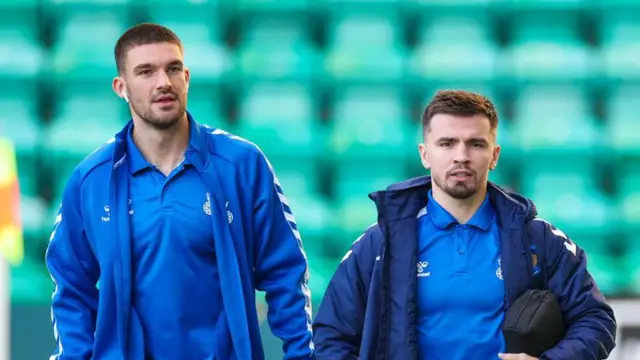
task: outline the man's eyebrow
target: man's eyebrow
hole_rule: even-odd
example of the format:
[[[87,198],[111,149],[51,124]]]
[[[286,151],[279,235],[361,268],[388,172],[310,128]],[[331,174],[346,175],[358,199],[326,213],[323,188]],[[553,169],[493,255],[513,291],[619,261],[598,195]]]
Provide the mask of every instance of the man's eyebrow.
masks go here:
[[[465,142],[470,143],[488,143],[487,139],[483,137],[474,137],[466,140],[465,141]],[[459,140],[458,138],[452,137],[441,137],[436,140],[436,142],[455,142]]]
[[[456,138],[452,137],[441,137],[437,139],[436,138],[436,142],[453,142],[457,140]]]
[[[155,66],[149,63],[142,63],[144,64],[140,64],[134,67],[134,71],[141,71],[139,70],[154,68]],[[180,60],[175,60],[171,62],[166,66],[175,66],[177,65],[181,67],[183,66],[183,62]]]
[[[169,66],[176,65],[183,66],[183,62],[180,60],[175,60],[171,62],[167,65]]]
[[[474,137],[469,139],[468,138],[467,142],[475,142],[484,143],[488,143],[488,140],[486,138],[482,137]]]
[[[140,64],[136,66],[135,66],[133,70],[135,71],[139,71],[145,69],[152,68],[153,66],[151,64],[147,63],[142,63],[144,64]]]

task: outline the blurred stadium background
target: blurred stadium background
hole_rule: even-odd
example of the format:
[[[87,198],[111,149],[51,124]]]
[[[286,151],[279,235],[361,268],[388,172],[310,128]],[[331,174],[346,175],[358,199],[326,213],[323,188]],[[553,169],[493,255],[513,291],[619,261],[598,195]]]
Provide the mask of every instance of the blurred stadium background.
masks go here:
[[[71,170],[85,156],[113,135],[129,118],[126,105],[111,90],[110,83],[115,73],[113,48],[119,35],[137,22],[152,21],[171,27],[183,40],[192,77],[188,108],[198,121],[236,133],[258,144],[272,161],[297,218],[311,267],[311,285],[315,309],[338,262],[360,232],[375,221],[375,209],[367,194],[398,180],[424,173],[417,156],[420,111],[437,89],[465,89],[484,93],[496,103],[501,117],[499,136],[504,155],[491,179],[534,199],[542,216],[567,232],[590,256],[589,268],[617,307],[624,338],[614,358],[640,360],[640,306],[636,302],[640,293],[640,33],[640,0],[106,0],[1,0],[0,9],[0,135],[13,142],[17,159],[24,258],[10,270],[11,360],[45,359],[53,348],[49,309],[52,285],[42,261],[63,186]],[[282,356],[278,344],[264,324],[268,360]]]

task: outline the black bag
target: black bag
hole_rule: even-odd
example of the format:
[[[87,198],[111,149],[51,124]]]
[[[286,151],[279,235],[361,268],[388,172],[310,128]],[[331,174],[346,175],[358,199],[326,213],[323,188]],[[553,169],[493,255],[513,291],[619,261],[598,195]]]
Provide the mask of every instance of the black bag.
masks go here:
[[[561,310],[555,295],[550,290],[528,290],[514,302],[506,314],[502,329],[505,340],[506,352],[515,354],[524,353],[538,358],[546,351],[552,348],[565,337],[565,327]]]

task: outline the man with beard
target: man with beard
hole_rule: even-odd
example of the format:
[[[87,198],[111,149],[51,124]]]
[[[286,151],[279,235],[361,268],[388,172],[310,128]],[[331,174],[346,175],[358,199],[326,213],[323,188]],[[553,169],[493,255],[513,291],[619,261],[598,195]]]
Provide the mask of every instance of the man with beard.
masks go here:
[[[57,345],[53,359],[232,359],[264,359],[255,300],[255,290],[265,291],[269,308],[268,317],[272,332],[282,339],[286,359],[310,359],[312,352],[311,313],[307,263],[293,214],[270,164],[256,145],[226,132],[199,125],[186,110],[190,74],[183,61],[183,44],[170,29],[154,24],[140,24],[125,32],[114,46],[118,75],[113,82],[113,90],[129,104],[132,118],[122,131],[78,165],[67,184],[46,257],[46,262],[55,283],[55,291],[52,300],[52,318]]]
[[[526,354],[506,354],[502,326],[505,314],[517,298],[530,288],[550,289],[557,298],[567,326],[564,339],[542,355],[540,359],[567,360],[571,359],[592,360],[605,359],[614,346],[616,329],[614,315],[586,268],[586,254],[561,231],[538,217],[533,202],[519,195],[505,190],[487,180],[489,171],[496,168],[501,149],[496,143],[498,117],[492,103],[481,95],[463,91],[442,91],[435,96],[427,107],[422,117],[424,141],[419,147],[421,162],[432,176],[411,179],[370,195],[378,210],[378,221],[358,239],[344,257],[330,283],[314,323],[314,338],[317,359],[403,359],[463,360],[474,359],[536,359]]]

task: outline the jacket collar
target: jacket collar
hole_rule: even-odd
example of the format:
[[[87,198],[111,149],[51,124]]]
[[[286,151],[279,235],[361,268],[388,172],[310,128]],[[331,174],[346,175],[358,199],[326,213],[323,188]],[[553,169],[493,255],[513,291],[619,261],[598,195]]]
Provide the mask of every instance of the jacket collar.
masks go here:
[[[433,197],[433,190],[429,190],[428,195],[428,201],[426,207],[426,211],[434,225],[443,230],[454,224],[458,223],[454,216],[451,214],[436,201]],[[466,224],[470,225],[486,232],[490,227],[495,215],[492,205],[490,203],[488,193],[484,200],[476,212]]]
[[[147,163],[137,149],[129,151],[128,146],[133,143],[129,139],[133,129],[133,121],[131,118],[126,125],[115,136],[115,145],[113,161],[114,163],[114,169],[122,165],[123,162],[127,161],[129,168],[132,173],[142,169]],[[187,111],[187,116],[189,123],[190,140],[185,155],[189,163],[193,164],[201,173],[205,169],[208,158],[208,138],[204,127],[199,126],[191,114]],[[132,158],[127,160],[127,155]]]
[[[421,176],[391,185],[385,190],[370,193],[368,197],[376,203],[379,221],[384,221],[388,222],[400,220],[409,217],[415,217],[428,203],[428,194],[432,187],[431,176]],[[488,188],[489,201],[495,211],[499,226],[517,228],[521,221],[531,219],[537,215],[535,205],[529,200],[517,194],[508,191],[489,181]]]

